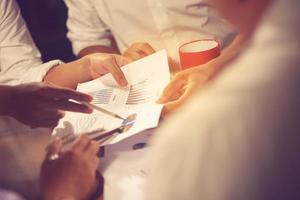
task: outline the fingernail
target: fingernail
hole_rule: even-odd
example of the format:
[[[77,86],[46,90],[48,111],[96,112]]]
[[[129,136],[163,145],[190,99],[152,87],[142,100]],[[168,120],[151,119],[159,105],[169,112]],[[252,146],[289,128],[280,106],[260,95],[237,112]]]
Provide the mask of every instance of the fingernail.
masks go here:
[[[87,113],[92,113],[93,111],[93,109],[92,108],[88,108],[87,111]]]
[[[93,99],[93,97],[89,95],[86,95],[85,100],[89,102],[91,102]]]
[[[85,107],[83,110],[83,112],[88,113],[92,113],[93,111],[93,109],[89,107]]]
[[[121,80],[120,78],[120,82],[122,86],[126,86],[128,83],[126,79],[122,78]]]

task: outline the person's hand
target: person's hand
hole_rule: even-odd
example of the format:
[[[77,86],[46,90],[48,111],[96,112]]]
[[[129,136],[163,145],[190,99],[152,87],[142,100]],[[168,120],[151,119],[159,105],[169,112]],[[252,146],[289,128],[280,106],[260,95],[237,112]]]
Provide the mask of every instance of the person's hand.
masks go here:
[[[89,140],[87,136],[82,136],[77,139],[72,147],[68,151],[61,152],[62,144],[62,140],[56,140],[50,145],[41,169],[40,182],[41,193],[44,199],[45,200],[60,200],[64,199],[81,200],[87,200],[94,194],[97,188],[97,184],[96,171],[100,162],[97,155],[99,148],[99,143]]]
[[[174,61],[173,58],[172,59],[169,55],[168,58],[168,60],[169,70],[172,75],[174,75],[180,71],[180,64]]]
[[[123,72],[122,73],[121,67],[131,62],[132,61],[122,56],[116,54],[96,53],[94,54],[88,55],[90,66],[89,71],[90,69],[90,75],[91,75],[93,79],[95,79],[108,73],[111,73],[114,78],[119,85],[122,86],[126,86],[128,83]]]
[[[124,52],[123,56],[131,60],[132,61],[134,61],[142,58],[152,54],[156,52],[155,51],[150,44],[142,42],[136,42],[138,43],[134,43]]]
[[[148,43],[142,42],[135,42],[137,43],[133,43],[127,50],[126,49],[123,55],[125,57],[132,61],[135,61],[150,55],[156,52],[152,46]],[[173,74],[179,71],[180,70],[180,66],[170,57],[168,57],[168,61],[170,72]]]
[[[163,92],[163,93],[157,102],[157,103],[162,104],[164,104],[163,115],[164,116],[174,111],[180,107],[192,94],[194,94],[197,89],[205,85],[210,79],[210,75],[209,70],[205,70],[205,68],[201,69],[200,65],[198,69],[193,68],[185,70],[177,73],[166,87]]]
[[[92,97],[86,94],[81,93],[74,90],[58,87],[53,85],[49,85],[44,83],[31,83],[29,84],[24,84],[16,86],[12,86],[10,90],[10,95],[8,95],[8,99],[6,108],[7,112],[7,115],[12,117],[21,122],[28,125],[33,128],[40,127],[53,127],[57,126],[59,119],[63,117],[64,113],[61,111],[71,111],[76,112],[91,113],[92,111],[91,109],[84,105],[69,101],[69,100],[73,100],[90,102],[92,99]]]

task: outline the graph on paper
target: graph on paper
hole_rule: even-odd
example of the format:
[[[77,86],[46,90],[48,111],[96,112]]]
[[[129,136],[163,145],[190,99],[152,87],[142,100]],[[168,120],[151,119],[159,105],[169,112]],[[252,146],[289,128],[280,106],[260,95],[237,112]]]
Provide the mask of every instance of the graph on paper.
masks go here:
[[[90,103],[95,104],[109,104],[111,98],[113,93],[113,88],[106,88],[108,89],[104,89],[90,93],[89,93],[92,97],[93,95],[93,101]]]
[[[96,122],[97,121],[97,117],[94,115],[82,115],[82,117],[78,118],[78,120],[76,122],[75,126],[76,130],[80,131],[78,132],[83,132],[87,130],[90,130]]]
[[[168,67],[168,61],[166,51],[163,50],[122,67],[122,70],[128,82],[127,87],[118,87],[117,85],[107,84],[105,83],[112,83],[114,80],[110,73],[98,79],[79,85],[77,90],[81,92],[87,93],[93,96],[92,104],[96,104],[101,107],[117,114],[125,118],[132,115],[136,116],[135,121],[131,128],[123,134],[118,135],[110,141],[109,144],[113,144],[149,128],[153,128],[157,126],[160,118],[160,114],[163,106],[155,103],[170,80],[170,75]],[[100,129],[111,130],[121,125],[122,121],[98,111],[94,110],[92,114],[88,115],[87,114],[67,112],[65,117],[61,120],[59,126],[55,129],[63,131],[64,127],[68,127],[69,132],[75,132],[75,135]],[[64,122],[68,122],[71,127],[64,125]]]
[[[149,102],[151,96],[149,95],[148,88],[149,88],[148,86],[149,82],[148,79],[146,79],[130,86],[129,90],[129,94],[126,103],[128,105],[133,105],[140,104],[144,103]]]

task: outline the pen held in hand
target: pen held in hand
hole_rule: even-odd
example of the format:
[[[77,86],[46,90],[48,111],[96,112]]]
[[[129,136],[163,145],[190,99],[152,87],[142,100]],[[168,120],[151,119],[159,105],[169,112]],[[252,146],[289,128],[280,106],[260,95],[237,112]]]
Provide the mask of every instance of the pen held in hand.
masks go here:
[[[122,117],[117,114],[114,113],[105,109],[95,105],[87,102],[79,101],[81,104],[88,106],[88,107],[96,110],[111,116],[122,120],[124,120],[126,119]]]

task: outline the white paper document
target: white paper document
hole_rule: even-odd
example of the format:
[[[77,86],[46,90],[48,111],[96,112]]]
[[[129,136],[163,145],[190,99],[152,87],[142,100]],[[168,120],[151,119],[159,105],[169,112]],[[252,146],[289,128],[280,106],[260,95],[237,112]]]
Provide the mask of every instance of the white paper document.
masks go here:
[[[167,55],[165,50],[161,50],[161,51],[134,62],[122,67],[122,69],[128,82],[128,86],[122,88],[117,86],[111,74],[108,74],[98,79],[79,85],[77,89],[82,92],[87,93],[93,96],[93,100],[91,103],[113,112],[125,118],[130,115],[135,114],[136,116],[132,127],[127,131],[116,135],[113,138],[106,142],[106,144],[113,144],[140,132],[147,129],[157,127],[159,120],[161,111],[163,106],[155,103],[160,96],[163,90],[170,80],[170,73],[169,71]],[[67,112],[65,116],[54,130],[54,135],[62,137],[69,134],[74,134],[76,135],[90,132],[102,129],[107,130],[111,130],[120,126],[123,121],[105,114],[98,111],[94,110],[92,114],[87,114]]]

